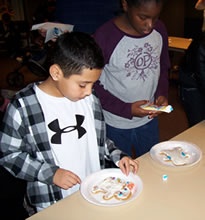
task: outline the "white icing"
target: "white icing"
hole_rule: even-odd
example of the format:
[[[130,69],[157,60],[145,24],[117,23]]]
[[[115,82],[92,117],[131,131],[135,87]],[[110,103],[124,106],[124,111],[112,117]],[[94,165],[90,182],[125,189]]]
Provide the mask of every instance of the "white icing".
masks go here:
[[[163,160],[168,162],[170,161],[175,165],[185,165],[190,157],[190,155],[188,153],[184,152],[182,148],[180,147],[176,147],[170,150],[164,150],[160,151],[160,154],[166,156],[163,159]]]
[[[134,184],[126,181],[120,178],[112,177],[108,177],[106,178],[98,184],[94,186],[93,185],[92,193],[96,193],[100,192],[103,193],[103,198],[104,200],[108,200],[114,197],[114,198],[119,199],[128,199],[131,194],[131,189],[133,188]]]

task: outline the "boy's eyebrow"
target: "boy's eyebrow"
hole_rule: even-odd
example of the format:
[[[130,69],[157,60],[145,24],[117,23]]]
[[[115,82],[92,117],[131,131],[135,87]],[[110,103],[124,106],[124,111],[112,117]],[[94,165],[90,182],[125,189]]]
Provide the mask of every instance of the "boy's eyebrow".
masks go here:
[[[93,81],[88,81],[84,80],[86,81],[80,81],[80,83],[93,83]]]

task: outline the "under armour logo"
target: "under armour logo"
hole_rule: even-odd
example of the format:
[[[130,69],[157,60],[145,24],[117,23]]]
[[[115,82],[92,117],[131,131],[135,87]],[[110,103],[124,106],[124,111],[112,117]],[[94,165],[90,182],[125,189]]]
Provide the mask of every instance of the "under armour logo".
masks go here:
[[[71,132],[77,129],[78,135],[79,140],[86,132],[86,130],[81,126],[84,120],[84,116],[80,115],[76,115],[76,125],[66,127],[61,129],[59,125],[58,119],[57,119],[52,122],[48,124],[48,126],[52,131],[57,132],[52,136],[51,141],[51,143],[56,144],[61,144],[61,136],[63,133],[67,133]]]

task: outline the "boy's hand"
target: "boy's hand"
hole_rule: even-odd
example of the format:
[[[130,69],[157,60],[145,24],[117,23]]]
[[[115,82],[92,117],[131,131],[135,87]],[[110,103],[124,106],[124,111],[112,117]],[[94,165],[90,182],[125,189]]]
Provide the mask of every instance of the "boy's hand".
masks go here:
[[[56,172],[53,178],[53,183],[58,186],[64,189],[66,189],[70,188],[75,185],[78,184],[82,183],[81,182],[80,178],[77,175],[70,171],[60,168],[56,171]]]
[[[130,171],[131,171],[135,174],[136,174],[139,168],[139,162],[136,160],[134,160],[127,156],[124,157],[120,160],[118,165],[121,170],[125,175],[129,175]]]

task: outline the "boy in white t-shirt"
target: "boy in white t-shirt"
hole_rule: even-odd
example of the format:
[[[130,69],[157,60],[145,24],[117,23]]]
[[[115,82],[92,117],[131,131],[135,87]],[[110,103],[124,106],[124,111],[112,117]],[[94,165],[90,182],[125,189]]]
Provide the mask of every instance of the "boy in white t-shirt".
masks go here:
[[[47,64],[49,68],[49,76],[45,81],[31,84],[17,93],[9,105],[4,117],[0,134],[0,165],[2,165],[12,174],[17,177],[27,181],[27,194],[29,203],[37,212],[55,203],[59,200],[69,195],[78,190],[81,182],[86,176],[105,167],[105,157],[107,157],[112,161],[119,166],[123,173],[127,175],[131,170],[131,166],[134,173],[138,171],[138,162],[133,160],[117,148],[112,141],[106,138],[104,119],[99,101],[92,89],[93,85],[100,76],[104,63],[102,52],[92,37],[87,34],[78,32],[63,33],[54,44],[50,51],[48,51]]]

